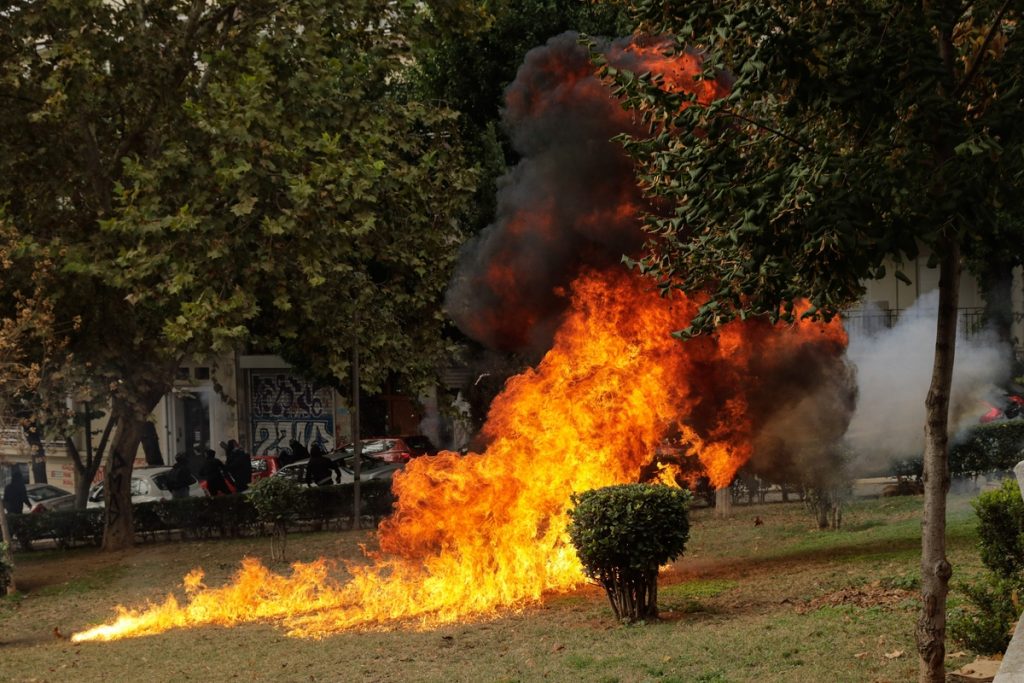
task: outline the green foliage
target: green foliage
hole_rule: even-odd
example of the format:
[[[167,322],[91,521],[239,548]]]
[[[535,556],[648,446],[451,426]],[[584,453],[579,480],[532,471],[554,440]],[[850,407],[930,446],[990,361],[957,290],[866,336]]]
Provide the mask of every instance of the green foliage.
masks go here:
[[[657,572],[659,566],[677,557],[682,553],[688,538],[687,491],[659,485],[639,484],[623,484],[574,494],[568,532],[586,574],[604,587],[617,618],[629,622],[657,617]]]
[[[978,518],[978,533],[981,559],[989,571],[981,580],[960,586],[970,606],[955,609],[950,618],[950,632],[953,638],[979,653],[992,654],[1004,652],[1011,637],[1013,626],[1021,612],[1019,596],[1024,586],[1024,500],[1016,480],[1006,479],[999,489],[983,493],[972,503]]]
[[[604,72],[618,82],[624,102],[651,124],[652,135],[623,141],[639,163],[638,180],[659,209],[648,220],[650,254],[636,263],[667,287],[710,293],[689,332],[706,331],[731,318],[759,313],[774,319],[793,320],[799,298],[810,298],[810,313],[828,317],[862,297],[862,280],[881,275],[885,258],[914,259],[925,244],[938,259],[974,242],[997,243],[1000,225],[1019,221],[1019,207],[1012,199],[1020,180],[1022,135],[1013,121],[1024,70],[1024,51],[1015,35],[1022,9],[991,0],[961,5],[942,3],[914,9],[901,2],[826,4],[705,0],[697,2],[629,2],[641,34],[671,36],[664,52],[695,48],[702,57],[702,79],[722,78],[730,90],[717,100],[700,102],[662,86],[656,74]]]
[[[173,384],[176,369],[186,357],[212,357],[246,347],[282,355],[310,376],[346,391],[353,347],[361,349],[361,385],[372,393],[396,372],[416,388],[429,384],[447,356],[441,302],[463,235],[459,219],[477,182],[456,135],[456,114],[435,102],[416,99],[410,87],[412,45],[426,39],[428,5],[412,0],[379,0],[213,3],[174,0],[158,3],[40,1],[14,5],[0,14],[0,332],[0,393],[50,398],[30,406],[49,425],[66,395],[112,407],[110,418],[137,428]],[[127,435],[111,468],[119,487],[110,493],[130,511],[127,469],[138,439]],[[437,1],[433,10],[450,20],[476,15],[469,4]],[[125,513],[114,535],[131,533]]]
[[[972,503],[979,520],[978,531],[981,559],[988,569],[1003,579],[1024,579],[1024,500],[1018,485],[1015,479],[1005,479],[1001,488],[983,493]]]
[[[302,507],[304,503],[303,488],[292,480],[284,477],[268,477],[258,481],[253,485],[249,494],[249,499],[256,510],[258,517],[261,521],[272,523],[286,523],[297,517],[304,511]]]
[[[1021,454],[1024,449],[1024,418],[1014,420],[998,421],[976,426],[962,439],[951,446],[949,456],[951,475],[973,476],[994,471],[1010,471],[1021,458]]]
[[[1001,654],[1005,651],[1013,634],[1013,629],[1021,610],[1019,596],[1024,585],[1017,579],[1008,579],[990,574],[976,583],[962,585],[961,589],[966,595],[971,609],[960,607],[952,610],[949,619],[949,627],[951,638],[980,654]]]
[[[0,541],[0,596],[6,595],[12,579],[13,567],[9,560],[9,548],[7,543]]]
[[[687,510],[689,495],[685,490],[665,486],[642,484],[625,484],[601,488],[573,495],[574,508],[570,510],[569,536],[589,577],[597,578],[603,569],[620,568],[640,571],[658,567],[682,554],[689,533]]]

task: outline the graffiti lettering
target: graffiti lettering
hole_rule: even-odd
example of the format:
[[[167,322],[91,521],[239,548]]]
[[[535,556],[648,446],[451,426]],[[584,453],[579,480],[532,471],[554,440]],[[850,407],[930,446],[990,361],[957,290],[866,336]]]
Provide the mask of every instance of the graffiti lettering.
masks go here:
[[[312,443],[319,442],[329,450],[334,447],[334,423],[333,392],[328,388],[318,387],[311,382],[283,372],[251,372],[251,413],[254,455],[275,454],[291,440],[296,439],[308,448]]]

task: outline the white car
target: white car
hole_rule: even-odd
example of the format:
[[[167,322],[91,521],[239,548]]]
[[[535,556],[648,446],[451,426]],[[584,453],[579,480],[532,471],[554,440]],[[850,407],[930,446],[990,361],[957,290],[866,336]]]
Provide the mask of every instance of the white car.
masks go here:
[[[167,476],[172,467],[149,467],[137,468],[132,472],[131,487],[131,500],[133,504],[167,500],[173,497],[167,486]],[[87,500],[87,508],[104,507],[104,496],[103,483],[98,483],[91,488]],[[207,495],[197,479],[192,475],[188,495],[200,497]]]
[[[361,460],[360,477],[361,481],[380,479],[391,479],[394,473],[404,468],[405,462],[386,462],[373,457],[364,455]],[[355,480],[352,468],[353,459],[351,455],[339,459],[336,452],[327,455],[336,469],[332,474],[332,481],[327,483],[340,484],[351,483]],[[307,486],[305,476],[308,459],[303,459],[279,469],[273,476],[288,478],[303,486]]]

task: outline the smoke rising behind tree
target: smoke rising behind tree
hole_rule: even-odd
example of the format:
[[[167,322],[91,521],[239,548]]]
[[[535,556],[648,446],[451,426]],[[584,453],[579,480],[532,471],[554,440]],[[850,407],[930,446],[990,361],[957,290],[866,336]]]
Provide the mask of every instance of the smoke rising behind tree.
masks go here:
[[[848,355],[856,370],[859,400],[848,430],[847,442],[854,454],[854,471],[877,472],[886,470],[894,460],[920,457],[924,447],[923,425],[925,417],[924,399],[931,378],[937,307],[937,292],[930,292],[919,298],[899,319],[894,327],[872,334],[851,332]],[[986,402],[998,402],[998,383],[1006,379],[1009,373],[1009,349],[992,333],[984,332],[967,337],[961,328],[954,367],[950,411],[950,432],[953,436],[978,422],[979,418],[988,408]]]

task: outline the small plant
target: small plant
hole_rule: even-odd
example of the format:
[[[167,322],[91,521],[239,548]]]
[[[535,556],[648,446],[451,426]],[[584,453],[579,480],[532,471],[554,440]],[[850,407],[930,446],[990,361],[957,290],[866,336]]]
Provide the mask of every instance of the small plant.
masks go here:
[[[1002,578],[1008,578],[1024,575],[1024,503],[1019,486],[1014,479],[1005,479],[1000,488],[983,493],[972,503],[979,520],[978,532],[980,541],[981,559],[986,566]]]
[[[633,622],[657,617],[657,573],[660,566],[682,554],[688,538],[687,491],[666,486],[642,484],[624,484],[597,489],[573,495],[568,532],[586,574],[604,587],[616,616],[620,621]]]
[[[258,518],[262,521],[272,525],[272,559],[284,561],[285,557],[287,530],[288,524],[299,516],[304,500],[302,488],[294,482],[283,477],[269,477],[260,480],[251,488],[250,499],[256,509]]]
[[[969,607],[958,609],[950,615],[950,634],[954,639],[979,653],[994,654],[1004,651],[1012,635],[1012,628],[1021,612],[1020,597],[1024,588],[1024,500],[1015,479],[1006,479],[999,489],[983,493],[972,503],[979,520],[978,531],[981,559],[990,572],[979,581],[959,587],[966,596]]]
[[[972,584],[965,584],[960,587],[973,609],[956,608],[950,615],[949,624],[950,635],[958,642],[980,654],[997,654],[1005,652],[1013,633],[1014,625],[1020,613],[1020,601],[1021,585],[1017,580],[1002,578],[990,573],[981,580]]]

